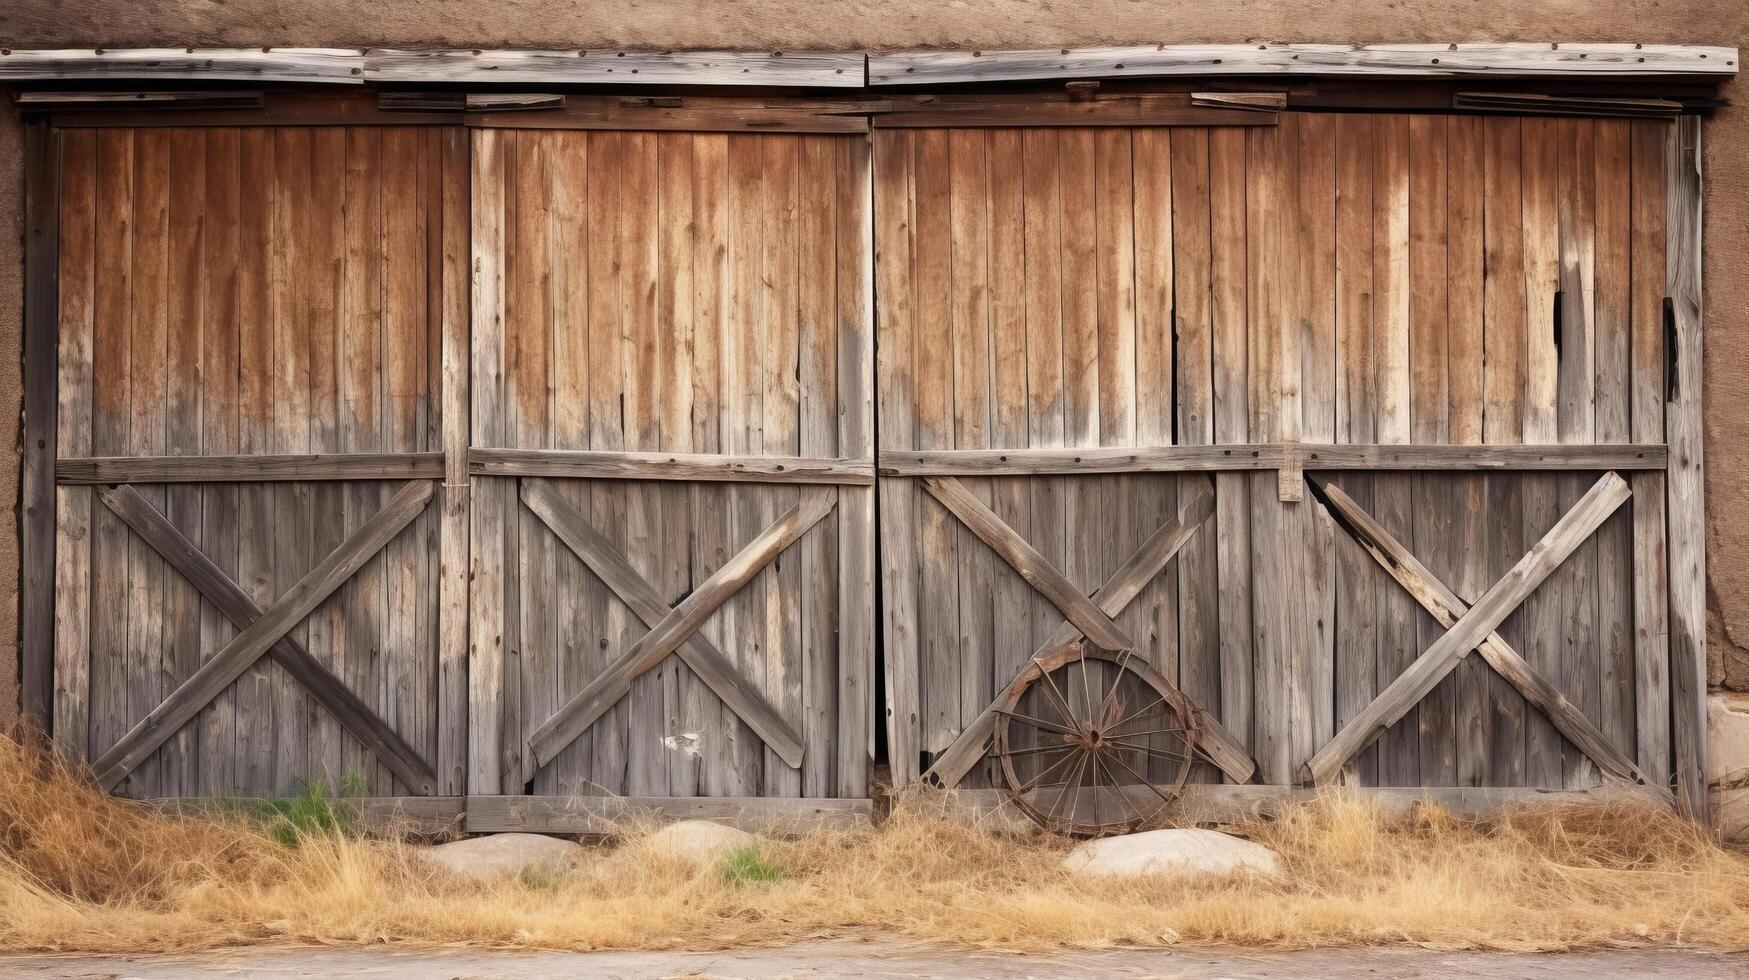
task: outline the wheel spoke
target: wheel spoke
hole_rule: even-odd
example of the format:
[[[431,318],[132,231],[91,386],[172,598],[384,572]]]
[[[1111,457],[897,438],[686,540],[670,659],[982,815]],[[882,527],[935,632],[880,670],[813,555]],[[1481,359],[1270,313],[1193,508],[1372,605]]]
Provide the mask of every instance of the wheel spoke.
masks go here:
[[[1165,703],[1167,699],[1167,695],[1161,694],[1156,700],[1128,715],[1107,728],[1118,728],[1132,720],[1138,718],[1158,705]]]
[[[1131,651],[1126,649],[1120,656],[1109,688],[1100,705],[1098,716],[1103,727],[1112,727],[1103,725],[1105,720],[1114,706],[1114,699],[1126,670]]]
[[[1078,647],[1079,655],[1078,659],[1081,673],[1081,683],[1084,705],[1088,713],[1087,717],[1090,722],[1098,716],[1094,713],[1095,709],[1088,683],[1088,668],[1086,660],[1087,643],[1085,641]]]
[[[1153,782],[1145,777],[1126,762],[1119,756],[1114,754],[1113,760],[1125,769],[1140,782],[1147,786],[1166,803],[1170,803],[1172,799]]]
[[[1116,739],[1107,739],[1112,744],[1119,745],[1126,749],[1142,752],[1150,755],[1183,761],[1187,761],[1190,757],[1189,755],[1175,753],[1158,747],[1128,742]]]
[[[1054,744],[1025,747],[1006,750],[997,754],[1009,757],[1013,757],[1051,751],[1067,751],[1078,747],[1079,743],[1071,742],[1062,742]]]
[[[1114,773],[1103,764],[1104,753],[1095,749],[1095,762],[1105,769],[1113,791],[1124,808],[1130,812],[1135,820],[1140,822],[1144,815],[1127,799],[1127,794],[1117,780]],[[1134,774],[1134,769],[1129,770]],[[1125,764],[1126,769],[1130,768]],[[1117,760],[1121,764],[1121,760]]]
[[[1079,737],[1081,733],[1077,731],[1021,713],[1008,711],[999,712],[1009,718],[1019,720],[1030,725],[1035,728],[1060,734]]]
[[[1174,727],[1176,728],[1165,728],[1136,732],[1115,732],[1108,729],[1104,732],[1107,738],[1134,738],[1159,734],[1180,733],[1188,734],[1188,728]]]
[[[1062,712],[1065,721],[1071,724],[1075,724],[1075,715],[1068,702],[1067,698],[1057,686],[1050,673],[1040,668],[1041,677],[1045,682],[1047,692],[1052,695]]]
[[[1041,785],[1045,777],[1071,759],[1076,758],[1076,754],[1071,751],[1039,772],[1035,777],[1017,791],[1015,795],[1020,796]],[[1065,746],[1072,749],[1076,746]]]
[[[1079,756],[1072,781],[1066,781],[1055,799],[1049,812],[1050,818],[1055,818],[1065,796],[1072,784],[1078,791],[1088,754],[1084,751]]]

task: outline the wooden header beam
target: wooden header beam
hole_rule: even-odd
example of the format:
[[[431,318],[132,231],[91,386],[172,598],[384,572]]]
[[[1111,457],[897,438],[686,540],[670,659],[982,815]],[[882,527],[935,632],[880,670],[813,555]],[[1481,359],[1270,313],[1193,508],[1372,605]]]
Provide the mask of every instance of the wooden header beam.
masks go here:
[[[439,50],[310,48],[184,48],[0,50],[0,81],[205,80],[356,85],[366,82],[728,86],[767,86],[851,89],[889,86],[1107,77],[1218,76],[1521,77],[1526,76],[1727,78],[1738,71],[1738,49],[1724,46],[1537,43],[1391,44],[1363,46],[1312,44],[1169,45],[996,51],[822,52],[449,49]]]
[[[1077,78],[1242,75],[1353,76],[1728,76],[1736,74],[1739,58],[1737,48],[1682,45],[1527,43],[1470,43],[1466,44],[1386,44],[1362,46],[1315,44],[1218,44],[989,51],[919,51],[870,55],[868,69],[870,87]]]

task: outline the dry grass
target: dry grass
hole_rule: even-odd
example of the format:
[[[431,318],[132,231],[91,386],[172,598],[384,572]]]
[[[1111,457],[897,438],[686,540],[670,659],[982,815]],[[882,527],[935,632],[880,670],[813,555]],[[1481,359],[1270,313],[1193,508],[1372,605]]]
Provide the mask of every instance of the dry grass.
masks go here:
[[[100,793],[45,758],[0,738],[0,949],[110,951],[188,950],[222,945],[283,942],[433,944],[562,948],[719,948],[872,931],[931,941],[1020,950],[1193,942],[1286,948],[1369,943],[1544,951],[1618,944],[1678,944],[1733,949],[1749,948],[1749,858],[1717,848],[1668,814],[1635,807],[1522,811],[1484,824],[1429,810],[1399,820],[1353,798],[1332,797],[1239,831],[1279,849],[1292,872],[1282,884],[1244,878],[1083,881],[1060,871],[1055,857],[1070,844],[1041,836],[1016,837],[945,821],[923,800],[908,800],[879,830],[767,842],[737,860],[762,869],[757,875],[694,868],[650,855],[635,839],[596,849],[571,873],[480,885],[429,871],[408,845],[325,834],[288,848],[245,822],[172,818]]]

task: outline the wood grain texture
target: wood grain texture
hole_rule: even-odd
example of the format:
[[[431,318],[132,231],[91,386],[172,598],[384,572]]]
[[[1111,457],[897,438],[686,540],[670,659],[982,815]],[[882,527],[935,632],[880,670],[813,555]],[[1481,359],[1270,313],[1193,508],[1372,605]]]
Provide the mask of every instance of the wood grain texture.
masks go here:
[[[1493,585],[1452,628],[1438,638],[1363,711],[1308,761],[1303,776],[1314,785],[1330,780],[1357,751],[1380,735],[1431,690],[1465,654],[1491,632],[1631,494],[1625,481],[1614,473],[1606,474],[1506,575]]]
[[[639,84],[834,87],[861,87],[864,83],[862,54],[849,52],[813,52],[549,50],[408,50],[383,48],[366,51],[359,66],[365,79],[381,82],[462,82],[480,79],[503,83],[554,84]]]
[[[612,452],[545,449],[503,449],[481,448],[469,450],[469,470],[476,475],[560,478],[764,483],[781,484],[831,484],[871,487],[875,477],[866,459],[651,452]]]

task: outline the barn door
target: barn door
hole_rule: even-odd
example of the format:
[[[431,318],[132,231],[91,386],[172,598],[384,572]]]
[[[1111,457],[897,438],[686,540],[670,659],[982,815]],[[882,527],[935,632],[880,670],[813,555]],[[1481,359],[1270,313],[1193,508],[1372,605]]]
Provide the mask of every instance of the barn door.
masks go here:
[[[1033,657],[1079,641],[1144,659],[1203,711],[1203,760],[1192,781],[1586,788],[1604,775],[1664,786],[1673,766],[1666,551],[1666,367],[1666,149],[1672,127],[1661,121],[1257,113],[1249,125],[1070,128],[876,129],[875,154],[883,603],[894,779],[990,785],[991,706]]]
[[[316,781],[370,795],[459,793],[462,758],[456,691],[464,675],[439,663],[437,481],[444,424],[436,385],[446,243],[466,245],[442,205],[467,177],[461,132],[411,127],[242,129],[218,127],[60,130],[58,455],[54,587],[55,735],[67,749],[91,760],[103,784],[137,796],[280,796]]]
[[[472,792],[550,795],[857,797],[865,796],[871,719],[873,528],[866,137],[480,129],[474,133],[473,250],[474,255],[472,512]]]

